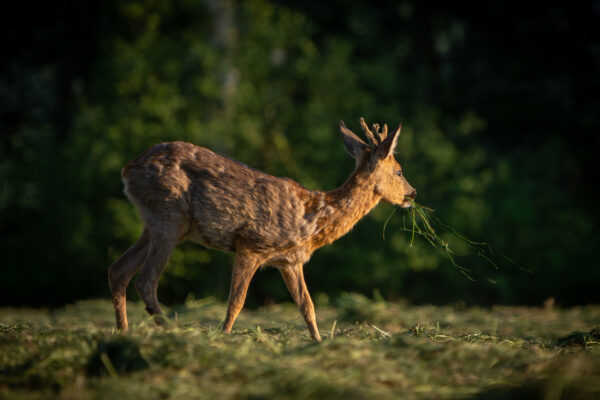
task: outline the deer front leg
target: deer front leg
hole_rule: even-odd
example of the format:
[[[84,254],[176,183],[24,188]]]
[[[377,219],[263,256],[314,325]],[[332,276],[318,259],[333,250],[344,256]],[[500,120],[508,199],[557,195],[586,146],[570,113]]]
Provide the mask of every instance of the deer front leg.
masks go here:
[[[223,334],[230,334],[232,327],[244,304],[250,282],[254,274],[260,265],[260,263],[254,257],[238,254],[233,269],[231,287],[229,296],[227,314],[222,330]]]
[[[313,340],[320,342],[321,339],[316,322],[314,307],[303,276],[303,264],[298,264],[293,266],[283,267],[279,269],[285,283],[306,322],[309,331]]]

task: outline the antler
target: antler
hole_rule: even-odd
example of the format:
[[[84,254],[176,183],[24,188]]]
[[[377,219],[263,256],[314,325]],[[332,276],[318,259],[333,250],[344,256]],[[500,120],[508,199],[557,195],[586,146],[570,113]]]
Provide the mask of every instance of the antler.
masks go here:
[[[380,132],[380,128],[379,124],[375,123],[372,126],[372,130],[369,129],[364,119],[361,116],[360,121],[361,128],[367,138],[372,145],[371,147],[376,147],[380,145],[386,138],[388,133],[388,129],[387,124],[384,124],[383,128]]]

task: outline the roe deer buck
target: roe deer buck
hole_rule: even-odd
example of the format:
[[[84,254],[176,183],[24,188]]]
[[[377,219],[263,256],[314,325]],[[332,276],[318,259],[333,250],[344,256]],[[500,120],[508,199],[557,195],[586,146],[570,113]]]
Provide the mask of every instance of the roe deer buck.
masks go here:
[[[392,155],[402,126],[389,135],[386,124],[382,129],[375,123],[371,131],[361,117],[360,124],[369,142],[363,141],[340,121],[340,129],[346,149],[356,160],[356,168],[345,183],[337,189],[327,192],[308,190],[290,179],[272,176],[193,144],[176,142],[155,145],[127,164],[122,171],[126,194],[138,209],[145,225],[141,237],[109,269],[109,277],[118,330],[128,331],[126,311],[126,288],[136,272],[141,268],[135,284],[149,314],[161,314],[157,296],[158,281],[172,252],[178,243],[187,238],[209,247],[236,253],[226,316],[222,331],[228,335],[243,306],[249,284],[254,274],[262,264],[278,268],[307,325],[312,338],[317,341],[321,340],[316,323],[313,305],[303,277],[303,266],[315,250],[334,241],[346,233],[381,200],[408,208],[417,193],[403,176],[401,167]]]

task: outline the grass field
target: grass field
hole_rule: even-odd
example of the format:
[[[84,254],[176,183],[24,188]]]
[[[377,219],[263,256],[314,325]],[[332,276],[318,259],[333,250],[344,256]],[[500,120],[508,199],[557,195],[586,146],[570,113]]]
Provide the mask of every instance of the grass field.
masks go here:
[[[288,304],[243,311],[230,336],[220,334],[218,326],[225,313],[225,305],[212,299],[192,300],[167,312],[171,322],[166,328],[155,327],[139,303],[130,303],[129,312],[132,331],[124,337],[114,332],[112,305],[106,300],[87,301],[53,311],[9,308],[0,309],[0,399],[73,399],[113,398],[118,399],[246,399],[278,398],[415,399],[469,398],[476,399],[600,399],[600,306],[587,306],[567,309],[510,307],[479,308],[419,306],[373,301],[359,295],[349,294],[330,305],[325,297],[316,302],[323,343],[313,343],[295,306]]]

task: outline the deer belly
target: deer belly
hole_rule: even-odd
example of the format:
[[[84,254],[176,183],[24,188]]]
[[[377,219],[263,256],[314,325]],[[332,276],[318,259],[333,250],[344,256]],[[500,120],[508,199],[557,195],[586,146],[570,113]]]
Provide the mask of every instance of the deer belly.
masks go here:
[[[293,248],[295,249],[285,250],[277,253],[270,256],[264,264],[276,267],[283,267],[291,265],[303,264],[309,261],[311,254],[308,249],[302,248]]]
[[[188,234],[188,239],[189,239],[206,247],[217,249],[229,252],[235,252],[235,243],[233,235],[215,231],[207,232],[197,226],[193,226]]]

